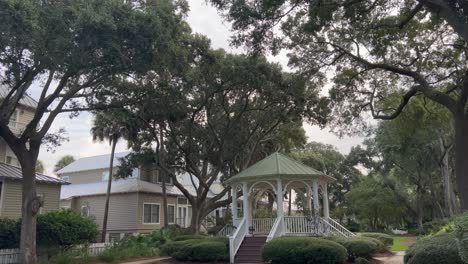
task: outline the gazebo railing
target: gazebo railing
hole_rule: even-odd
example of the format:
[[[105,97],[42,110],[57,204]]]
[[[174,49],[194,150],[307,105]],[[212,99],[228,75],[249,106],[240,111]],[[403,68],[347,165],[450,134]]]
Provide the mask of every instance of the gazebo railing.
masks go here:
[[[284,224],[284,229],[285,227],[284,233],[291,234],[305,234],[321,236],[327,234],[327,226],[325,222],[319,217],[295,216],[285,216],[284,219],[285,223]]]
[[[330,227],[329,232],[335,234],[346,237],[353,237],[357,235],[347,229],[337,222],[331,218],[325,218],[327,219],[322,218],[322,222],[323,221]]]
[[[255,234],[269,234],[274,224],[276,219],[274,218],[255,218],[253,219],[252,220],[252,225],[254,233]]]
[[[283,218],[279,217],[277,218],[276,218],[274,223],[267,237],[266,243],[267,242],[268,242],[274,238],[277,237],[281,236],[283,232]]]
[[[230,259],[230,263],[234,263],[235,257],[236,254],[238,250],[248,231],[247,223],[246,222],[246,218],[244,217],[237,228],[233,235],[229,237],[229,245]]]

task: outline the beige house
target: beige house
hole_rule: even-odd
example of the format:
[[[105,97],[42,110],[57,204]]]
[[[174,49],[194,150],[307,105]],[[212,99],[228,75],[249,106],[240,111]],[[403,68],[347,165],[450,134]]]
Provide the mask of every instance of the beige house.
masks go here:
[[[4,217],[14,219],[21,217],[22,197],[22,174],[19,162],[15,155],[2,138],[0,138],[0,217]],[[39,213],[43,213],[59,209],[60,192],[62,184],[68,184],[59,179],[36,173],[37,194],[42,197],[43,205]],[[33,118],[38,103],[33,99],[27,95],[20,100],[19,105],[13,114],[10,118],[9,125],[10,129],[15,133],[20,134]],[[0,98],[5,97],[8,93],[8,89],[4,86],[0,85]]]
[[[128,178],[113,180],[110,201],[106,240],[110,241],[120,239],[130,234],[141,233],[149,233],[162,227],[166,216],[169,224],[176,224],[186,228],[190,225],[192,211],[187,199],[183,195],[171,182],[167,183],[168,212],[167,216],[163,214],[163,208],[161,180],[157,170],[136,168]],[[79,212],[83,215],[93,217],[97,224],[102,228],[105,201],[105,197],[109,175],[108,167],[110,155],[100,155],[91,157],[81,158],[65,167],[57,172],[61,179],[72,184],[66,186],[62,186],[60,208],[68,208]],[[120,159],[129,153],[116,153],[114,162],[115,166],[115,172],[120,164]],[[214,211],[213,215],[219,215],[226,210],[219,208],[218,212]]]

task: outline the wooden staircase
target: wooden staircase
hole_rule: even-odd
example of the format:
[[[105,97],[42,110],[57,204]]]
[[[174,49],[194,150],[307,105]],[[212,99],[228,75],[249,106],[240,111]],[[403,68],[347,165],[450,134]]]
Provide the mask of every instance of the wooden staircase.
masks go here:
[[[245,237],[235,257],[235,264],[259,263],[262,263],[261,255],[263,246],[265,245],[267,237],[265,236],[259,236],[257,237]]]

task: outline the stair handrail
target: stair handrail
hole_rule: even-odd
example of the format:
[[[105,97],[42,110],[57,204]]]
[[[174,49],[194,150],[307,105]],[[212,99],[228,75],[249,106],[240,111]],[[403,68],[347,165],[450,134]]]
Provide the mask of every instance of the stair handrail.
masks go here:
[[[223,237],[230,236],[236,228],[236,227],[231,224],[227,224],[221,230],[220,229],[216,235],[218,237]]]
[[[356,235],[340,224],[336,221],[331,218],[322,218],[322,219],[326,224],[337,232],[341,235],[345,237],[355,237]]]
[[[234,263],[235,257],[236,254],[239,249],[241,244],[245,237],[247,233],[248,229],[247,230],[246,218],[244,217],[237,228],[233,235],[232,234],[229,238],[229,245],[230,259],[230,263]]]
[[[277,217],[267,237],[266,242],[268,242],[272,240],[272,239],[281,235],[283,231],[283,218],[281,217]]]

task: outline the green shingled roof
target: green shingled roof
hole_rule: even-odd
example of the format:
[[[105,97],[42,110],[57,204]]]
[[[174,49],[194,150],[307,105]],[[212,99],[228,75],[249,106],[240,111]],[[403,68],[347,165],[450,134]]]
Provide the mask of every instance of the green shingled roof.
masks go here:
[[[304,179],[316,177],[329,181],[334,181],[335,179],[311,167],[307,166],[302,163],[277,152],[276,152],[249,167],[226,181],[227,184],[246,180],[265,179],[278,176],[282,176],[290,178],[300,178]]]

